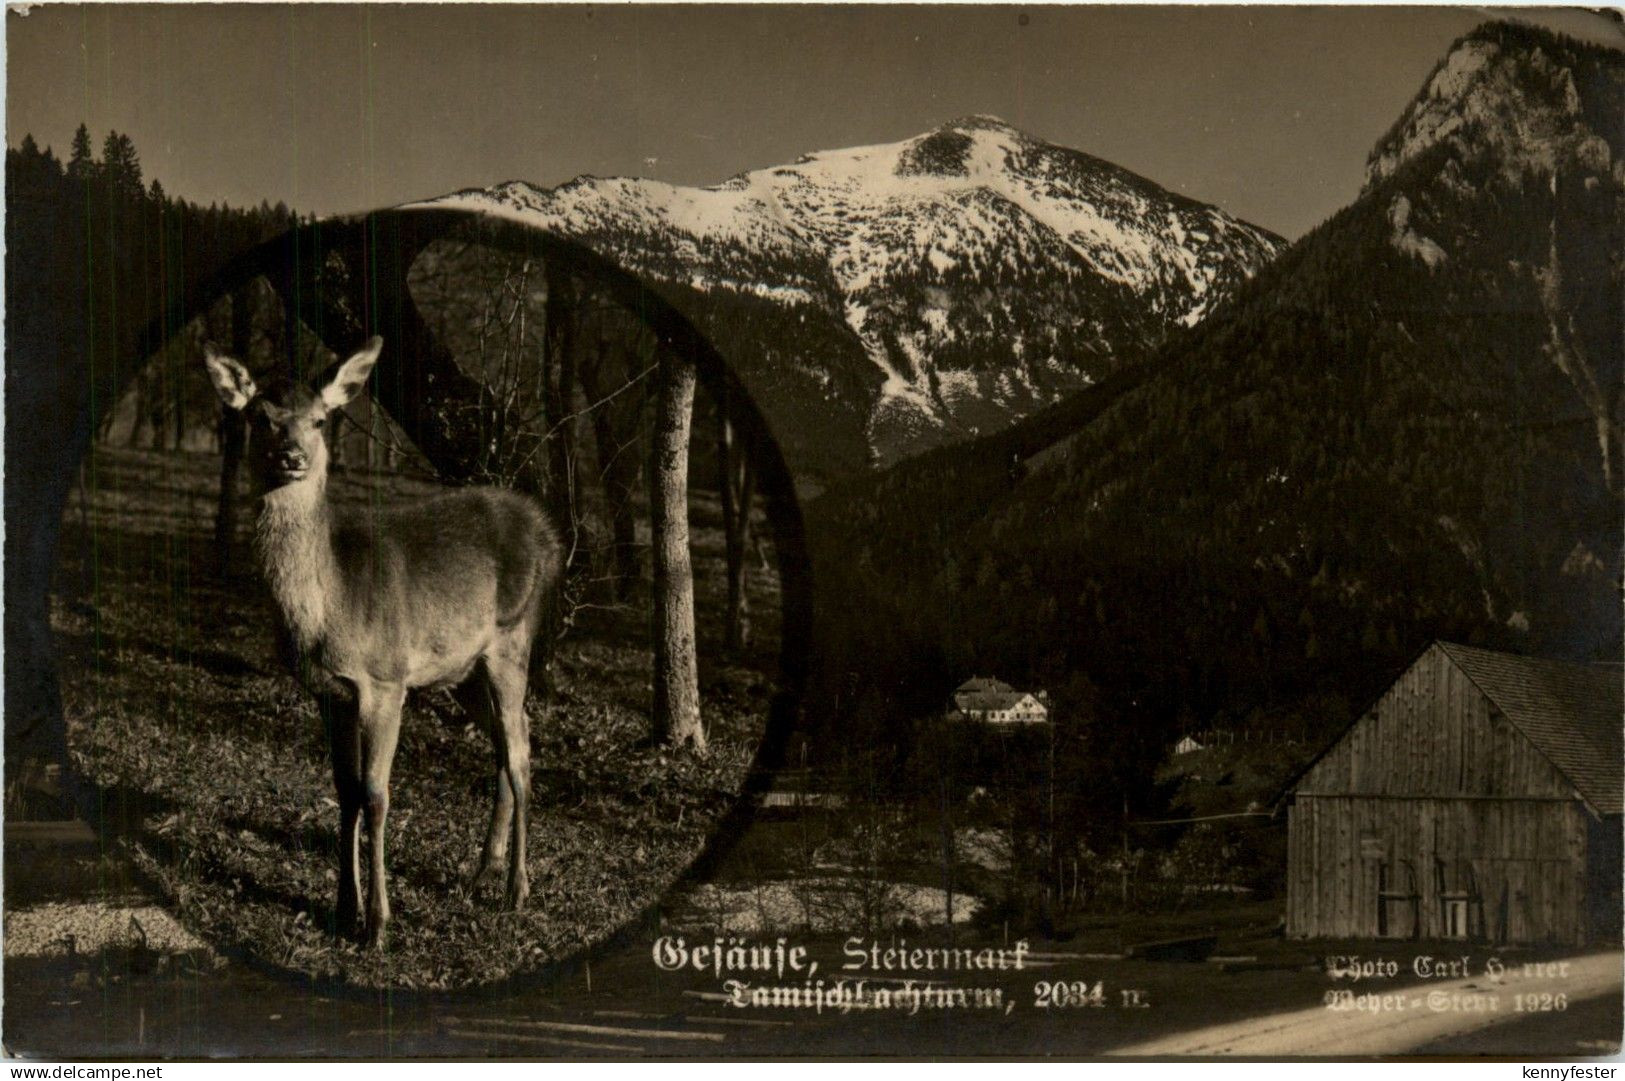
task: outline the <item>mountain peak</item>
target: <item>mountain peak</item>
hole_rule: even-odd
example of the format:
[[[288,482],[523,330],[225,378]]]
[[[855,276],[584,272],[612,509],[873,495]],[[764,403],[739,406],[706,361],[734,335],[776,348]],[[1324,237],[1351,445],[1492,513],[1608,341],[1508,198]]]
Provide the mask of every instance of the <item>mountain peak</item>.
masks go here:
[[[934,131],[956,130],[960,131],[997,130],[1011,133],[1026,138],[1031,138],[1010,123],[993,114],[969,114],[948,121],[938,126]]]
[[[899,145],[895,170],[897,177],[935,175],[945,177],[964,177],[973,172],[1000,171],[1012,168],[1011,152],[1045,144],[995,116],[977,114],[954,119]],[[975,169],[979,157],[981,168]]]
[[[1545,29],[1520,23],[1499,21],[1483,24],[1457,41],[1428,77],[1420,92],[1372,151],[1367,164],[1367,188],[1429,151],[1444,145],[1460,159],[1493,157],[1504,174],[1547,174],[1573,167],[1606,174],[1625,152],[1618,119],[1625,104],[1620,52],[1588,44]]]
[[[704,310],[794,321],[795,329],[769,369],[745,372],[782,416],[846,410],[871,457],[881,461],[1008,423],[1140,357],[1176,327],[1193,325],[1274,256],[1279,238],[1101,160],[1027,135],[997,117],[975,114],[895,142],[821,150],[784,165],[755,169],[700,188],[638,177],[582,178],[546,191],[519,183],[451,198],[602,247],[636,271],[685,291]]]

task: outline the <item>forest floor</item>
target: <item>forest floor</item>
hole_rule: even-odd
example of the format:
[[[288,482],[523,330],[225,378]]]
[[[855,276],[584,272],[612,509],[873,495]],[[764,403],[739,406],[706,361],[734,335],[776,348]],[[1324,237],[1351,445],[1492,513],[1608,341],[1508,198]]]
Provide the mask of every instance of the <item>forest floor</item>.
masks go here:
[[[67,510],[53,609],[73,767],[92,792],[86,817],[209,945],[319,982],[374,987],[445,989],[504,982],[567,958],[648,913],[698,855],[737,800],[762,739],[777,672],[777,578],[752,566],[753,643],[745,656],[719,660],[725,574],[719,514],[708,493],[695,493],[692,514],[702,705],[710,749],[701,756],[648,742],[651,683],[646,602],[582,612],[556,657],[557,699],[530,698],[535,783],[528,842],[533,894],[525,913],[500,912],[499,883],[474,896],[465,884],[479,851],[493,790],[489,739],[466,721],[448,695],[409,698],[393,779],[389,834],[389,883],[394,918],[387,950],[371,952],[333,938],[337,813],[325,738],[314,704],[275,660],[270,624],[242,544],[231,576],[216,575],[211,540],[219,458],[208,454],[145,452],[101,447],[85,467],[86,482]],[[424,486],[403,478],[339,473],[330,484],[335,500],[410,497]]]

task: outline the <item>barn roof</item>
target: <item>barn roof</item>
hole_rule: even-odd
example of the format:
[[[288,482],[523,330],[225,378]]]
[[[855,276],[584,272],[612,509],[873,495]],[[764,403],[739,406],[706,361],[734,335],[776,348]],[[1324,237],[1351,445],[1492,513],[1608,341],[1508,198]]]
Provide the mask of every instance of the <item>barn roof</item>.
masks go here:
[[[1622,696],[1622,671],[1616,666],[1592,666],[1521,656],[1443,642],[1437,645],[1475,686],[1560,770],[1598,813],[1609,814],[1625,811],[1625,700]]]
[[[1625,687],[1622,668],[1612,665],[1588,665],[1531,657],[1436,641],[1405,667],[1407,671],[1434,649],[1440,649],[1495,707],[1564,775],[1591,809],[1598,814],[1618,814],[1625,810],[1625,735]],[[1356,715],[1342,731],[1293,775],[1272,802],[1278,810],[1295,791],[1301,781],[1370,714],[1371,705]]]

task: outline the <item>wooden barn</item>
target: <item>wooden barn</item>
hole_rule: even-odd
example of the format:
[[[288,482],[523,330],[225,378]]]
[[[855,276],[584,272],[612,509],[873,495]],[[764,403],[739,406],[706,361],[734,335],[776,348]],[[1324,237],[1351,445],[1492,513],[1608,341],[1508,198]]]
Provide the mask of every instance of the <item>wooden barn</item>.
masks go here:
[[[1619,938],[1621,928],[1622,688],[1620,668],[1547,661],[1439,642],[1428,648],[1371,707],[1301,773],[1288,791],[1288,934],[1297,937],[1463,938],[1500,943],[1582,943]]]

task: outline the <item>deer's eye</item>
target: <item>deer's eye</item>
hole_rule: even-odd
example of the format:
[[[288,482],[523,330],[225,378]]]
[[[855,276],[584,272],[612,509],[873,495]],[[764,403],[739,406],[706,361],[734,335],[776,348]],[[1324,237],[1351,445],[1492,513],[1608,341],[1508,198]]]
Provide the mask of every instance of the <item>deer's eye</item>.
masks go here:
[[[326,419],[325,417],[318,417],[313,422],[313,427],[317,429],[321,429],[325,427]]]

